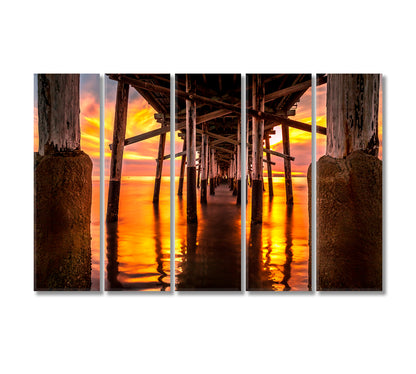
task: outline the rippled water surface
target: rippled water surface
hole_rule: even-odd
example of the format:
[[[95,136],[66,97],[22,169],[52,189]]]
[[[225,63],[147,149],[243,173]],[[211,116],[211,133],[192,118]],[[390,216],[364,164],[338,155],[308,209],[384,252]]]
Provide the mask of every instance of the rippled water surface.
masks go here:
[[[198,224],[186,225],[186,180],[185,178],[183,198],[176,196],[176,220],[175,251],[176,273],[175,281],[177,290],[232,290],[237,291],[241,289],[241,230],[240,207],[236,205],[236,198],[225,184],[218,185],[214,196],[210,196],[208,188],[207,205],[199,204],[200,190],[197,191],[198,197]],[[178,184],[176,182],[176,193]]]
[[[309,250],[308,240],[309,234],[308,201],[308,194],[307,179],[303,177],[292,178],[293,186],[294,206],[286,206],[285,186],[283,177],[273,177],[274,198],[269,200],[267,179],[265,179],[265,192],[263,196],[263,224],[251,227],[251,188],[248,189],[249,200],[246,227],[248,238],[248,272],[247,277],[249,290],[302,291],[308,291],[308,272]]]
[[[166,291],[170,289],[170,177],[162,177],[159,205],[152,203],[154,183],[154,177],[123,177],[121,188],[118,223],[106,224],[106,259],[105,286],[106,290],[130,290],[153,291]]]

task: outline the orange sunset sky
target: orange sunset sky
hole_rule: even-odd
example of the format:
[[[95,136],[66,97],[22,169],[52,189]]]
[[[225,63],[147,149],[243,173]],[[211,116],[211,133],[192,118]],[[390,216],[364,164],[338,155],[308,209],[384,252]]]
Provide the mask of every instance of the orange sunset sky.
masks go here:
[[[99,96],[99,75],[93,74],[82,74],[80,79],[81,133],[81,149],[89,155],[94,163],[93,176],[99,177],[100,137],[100,124],[99,117],[100,113]],[[155,137],[144,141],[126,146],[124,151],[123,166],[123,176],[154,176],[158,149],[159,137]],[[146,132],[161,127],[154,119],[154,110],[134,89],[130,87],[126,138]],[[311,160],[311,134],[303,131],[290,128],[291,154],[296,159],[292,163],[293,176],[306,176],[307,170]],[[105,121],[104,142],[106,173],[107,177],[111,154],[109,146],[112,142],[112,137],[117,83],[105,77]],[[311,124],[311,88],[302,97],[296,109],[296,116],[290,118],[306,123]],[[316,107],[317,125],[326,127],[326,85],[322,85],[317,88]],[[34,97],[34,151],[38,150],[37,101],[37,78],[35,74]],[[271,145],[274,150],[282,152],[281,131],[279,126],[276,126],[276,134],[271,137]],[[271,160],[277,163],[273,167],[273,176],[283,176],[283,159],[273,156]],[[325,153],[325,136],[317,134],[317,160]],[[380,144],[382,139],[382,97],[380,97],[379,124]],[[163,176],[170,176],[170,162],[166,160],[163,167]],[[182,149],[182,140],[176,137],[175,151],[179,153]],[[170,135],[168,132],[166,140],[165,154],[170,153]],[[180,159],[177,158],[175,167],[176,175],[179,174]],[[378,157],[381,158],[382,146]]]

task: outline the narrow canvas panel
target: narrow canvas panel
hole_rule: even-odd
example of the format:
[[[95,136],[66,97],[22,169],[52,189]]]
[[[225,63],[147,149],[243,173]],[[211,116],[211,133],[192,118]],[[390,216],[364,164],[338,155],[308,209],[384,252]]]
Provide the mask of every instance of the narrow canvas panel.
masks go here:
[[[177,129],[176,148],[176,172],[175,183],[176,229],[175,234],[176,290],[190,290],[237,291],[241,290],[241,171],[240,163],[241,105],[241,74],[178,74],[176,78],[176,125]]]
[[[311,74],[248,74],[246,78],[247,132],[247,164],[242,166],[247,169],[247,204],[246,229],[248,238],[247,253],[247,290],[252,291],[310,291],[310,264],[308,194],[308,169],[310,165],[312,152],[311,121]]]
[[[105,289],[109,291],[133,290],[138,291],[170,291],[170,163],[169,159],[170,139],[170,74],[105,74],[105,159],[106,171],[105,175],[106,239],[106,262]]]
[[[326,134],[317,135],[317,200],[316,204],[317,224],[317,289],[321,291],[336,291],[361,290],[382,291],[382,125],[381,74],[323,74],[318,76],[317,81],[321,80],[326,83],[317,89],[317,124],[326,128]]]
[[[34,223],[35,227],[34,244],[35,265],[34,274],[34,287],[36,291],[51,290],[100,290],[100,213],[99,209],[100,191],[99,185],[100,165],[100,119],[99,74],[36,74],[34,78],[34,175],[35,179],[34,188]]]

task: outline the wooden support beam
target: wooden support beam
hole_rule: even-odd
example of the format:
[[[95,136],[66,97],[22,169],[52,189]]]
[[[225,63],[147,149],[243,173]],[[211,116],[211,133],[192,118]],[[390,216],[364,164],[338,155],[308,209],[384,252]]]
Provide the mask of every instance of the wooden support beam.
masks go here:
[[[186,149],[185,151],[179,152],[174,154],[175,158],[176,158],[186,155]],[[164,156],[164,160],[169,159],[171,156],[171,154],[166,155]]]
[[[241,145],[241,120],[238,120],[237,135],[237,187],[236,185],[237,193],[237,202],[236,200],[237,205],[241,205],[241,169],[242,165],[241,164],[241,150],[242,152]]]
[[[159,198],[161,181],[163,165],[164,156],[164,152],[166,140],[166,134],[165,134],[160,135],[158,154],[156,170],[155,183],[154,188],[153,203],[157,203],[159,202]],[[168,125],[164,122],[162,122],[162,127]]]
[[[235,154],[234,153],[232,150],[218,146],[211,145],[210,147],[217,150],[231,154]]]
[[[265,119],[273,121],[274,123],[265,127],[265,130],[273,128],[278,125],[285,124],[290,127],[309,132],[313,132],[311,125],[272,114],[259,111],[254,111],[248,108],[248,114],[261,119]],[[162,128],[150,131],[149,132],[134,136],[125,140],[125,145],[129,145],[138,142],[143,141],[170,131],[170,127],[162,127]],[[232,111],[224,111],[220,110],[200,116],[196,123],[198,124],[211,120],[208,118],[214,119],[227,115],[223,113],[232,113]],[[221,142],[229,142],[236,145],[236,141],[227,137],[222,137],[221,140],[219,135],[215,134],[216,138]],[[321,126],[316,126],[316,132],[319,134],[326,135],[326,128]],[[183,130],[186,126],[185,122],[176,123],[175,131]],[[109,145],[110,149],[112,149],[112,144]]]
[[[233,190],[234,180],[234,153],[232,150],[232,155],[230,159],[229,174],[230,184],[229,186],[230,190]]]
[[[181,162],[180,175],[179,180],[178,191],[177,195],[180,196],[184,195],[183,194],[183,186],[185,170],[186,160],[186,153],[187,155],[186,146],[186,139],[184,139],[183,144],[183,151],[181,152],[182,156]]]
[[[137,88],[165,94],[169,96],[170,94],[170,88],[164,87],[150,82],[146,82],[142,80],[136,78],[130,77],[123,75],[111,75],[110,73],[109,78],[112,79],[125,82],[131,85],[137,89]],[[228,109],[235,112],[235,106],[218,100],[212,99],[196,94],[196,91],[183,91],[176,88],[175,93],[176,96],[189,101],[196,102],[200,102],[224,109]]]
[[[197,167],[197,189],[201,188],[200,187],[200,180],[201,168],[200,159],[197,159],[198,164]]]
[[[200,200],[201,204],[206,204],[207,202],[207,187],[208,169],[207,171],[208,163],[208,136],[206,135],[207,125],[205,122],[202,126],[202,131],[203,131],[202,135],[201,152],[201,179]]]
[[[233,173],[234,171],[233,180],[234,182],[232,187],[233,195],[236,196],[237,194],[237,150],[236,152],[237,146],[234,146],[233,163]]]
[[[128,145],[143,141],[170,131],[170,126],[165,128],[161,128],[154,130],[125,139],[125,145]],[[218,118],[222,117],[233,112],[230,111],[218,110],[204,115],[202,115],[197,118],[197,124],[199,124]],[[186,128],[186,122],[180,122],[175,125],[175,131],[182,130]],[[109,145],[110,149],[112,148],[112,144]]]
[[[38,124],[39,144],[38,151],[40,156],[56,152],[62,152],[80,150],[80,105],[79,100],[80,78],[79,74],[38,74]]]
[[[127,122],[128,94],[129,96],[129,85],[118,81],[117,90],[113,137],[113,143],[110,168],[110,177],[108,195],[108,199],[107,214],[106,218],[107,222],[114,222],[118,221],[119,199],[121,181],[122,165],[124,147]]]
[[[264,120],[254,116],[252,120],[252,166],[253,164],[252,197],[251,224],[255,224],[262,223],[263,203],[263,148],[264,126]],[[252,100],[254,111],[263,112],[265,103],[265,89],[262,81],[262,77],[259,73],[252,76]]]
[[[273,121],[273,124],[266,127],[267,128],[273,128],[277,124],[284,125],[304,131],[308,132],[312,132],[312,126],[308,124],[298,121],[293,120],[272,114],[262,111],[256,111],[252,109],[247,109],[247,113],[252,116],[260,119]],[[325,127],[320,126],[316,126],[316,132],[325,136],[327,131]]]
[[[196,86],[196,82],[188,75],[186,75],[186,91],[187,95],[186,104],[186,130],[187,156],[187,223],[197,223],[197,203],[196,180],[196,102],[187,97],[195,94]]]
[[[188,93],[177,89],[175,92],[177,96],[190,100],[200,101],[222,109],[214,112],[208,113],[205,118],[201,117],[197,123],[201,123],[213,119],[232,113],[241,114],[241,106],[226,103],[213,99],[203,97],[194,93]],[[276,122],[280,124],[285,124],[291,127],[297,128],[301,130],[311,132],[311,126],[298,121],[293,121],[278,115],[264,112],[264,110],[258,111],[248,108],[248,114],[259,117],[261,119],[268,119]],[[112,79],[121,80],[130,84],[147,90],[170,94],[170,88],[156,85],[152,83],[142,81],[134,78],[117,75],[108,75]],[[288,94],[287,92],[296,92],[301,91],[303,87],[312,84],[309,81],[269,94],[265,98],[265,102],[271,101],[282,96],[282,92]],[[162,131],[168,132],[169,130],[157,129],[144,134],[141,134],[131,138],[126,139],[126,145],[135,143],[139,141],[145,140],[155,136],[161,135]],[[317,125],[317,133],[326,135],[326,128]],[[175,126],[175,131],[185,128],[186,124],[181,122]],[[323,81],[326,81],[326,77],[320,77],[318,81],[317,85],[322,84]]]
[[[312,85],[312,82],[313,81],[310,80],[300,83],[294,85],[274,92],[267,95],[266,94],[265,101],[266,103],[270,102],[282,97],[287,96],[291,94],[306,90]],[[326,76],[325,76],[318,78],[316,84],[318,86],[322,84],[326,83]]]
[[[327,144],[326,150],[328,155],[337,158],[342,158],[347,156],[355,150],[361,150],[373,156],[377,156],[379,147],[378,130],[378,118],[379,98],[380,74],[329,74],[328,78],[327,93],[327,125],[328,129]]]
[[[210,147],[210,160],[209,165],[210,191],[210,195],[215,195],[214,175],[214,148]]]
[[[267,159],[263,159],[263,163],[266,163],[272,165],[276,165],[276,163],[272,161],[268,161]]]
[[[246,135],[245,158],[245,165],[246,177],[244,182],[246,186],[246,205],[248,202],[248,182],[251,177],[249,167],[249,149],[248,145],[249,141],[250,124],[248,120],[248,118],[246,118]]]
[[[180,156],[186,155],[186,150],[180,152],[176,153],[175,154],[175,158],[182,157]],[[165,160],[171,158],[171,156],[172,155],[168,154],[166,155],[165,155],[163,159]],[[201,146],[197,146],[196,149],[196,151],[199,151],[201,148]],[[157,159],[156,160],[157,162]]]
[[[264,148],[263,147],[263,152],[267,154],[268,155],[272,155],[276,156],[293,161],[295,160],[295,157],[289,156],[291,155],[283,154],[282,153],[269,149],[266,148],[268,147]]]
[[[274,195],[273,190],[272,170],[271,163],[271,157],[270,153],[266,152],[267,165],[268,175],[269,194],[269,198],[272,199]],[[266,150],[270,151],[270,140],[269,136],[266,136],[265,138]]]
[[[239,143],[237,140],[232,139],[229,137],[222,136],[211,132],[207,132],[207,136],[208,135],[213,138],[236,145],[240,144]],[[202,131],[201,130],[197,130],[198,133],[202,133]]]
[[[286,196],[286,205],[293,205],[293,190],[292,183],[291,166],[291,162],[289,158],[285,158],[284,161],[285,178]],[[285,154],[290,155],[290,149],[289,128],[287,125],[282,125],[283,150]]]

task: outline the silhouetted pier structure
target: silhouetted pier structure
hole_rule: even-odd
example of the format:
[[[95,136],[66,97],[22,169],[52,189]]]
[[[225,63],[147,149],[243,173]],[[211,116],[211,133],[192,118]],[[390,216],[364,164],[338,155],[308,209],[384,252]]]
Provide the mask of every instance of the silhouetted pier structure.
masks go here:
[[[165,151],[166,135],[170,130],[170,78],[169,74],[163,74],[159,75],[151,74],[107,74],[109,78],[117,81],[117,89],[113,136],[113,141],[110,147],[112,151],[111,159],[107,214],[106,218],[107,222],[114,222],[118,220],[118,215],[120,188],[122,172],[122,166],[124,147],[156,136],[160,137],[156,162],[155,181],[153,200],[154,204],[159,201],[160,186],[163,166],[163,162],[166,158],[164,153]],[[160,124],[160,128],[135,136],[126,139],[128,99],[130,87],[136,90],[153,108],[157,112],[154,116],[155,120]]]
[[[267,164],[269,195],[272,199],[274,194],[273,190],[271,160],[272,155],[284,159],[286,198],[286,205],[293,205],[293,196],[291,163],[295,158],[291,155],[289,131],[290,127],[308,132],[312,132],[312,125],[287,118],[296,114],[295,106],[302,96],[312,85],[311,74],[248,74],[247,79],[247,133],[249,153],[248,158],[247,171],[252,189],[252,208],[251,223],[256,224],[262,222],[263,212],[263,163]],[[283,153],[273,151],[270,147],[270,136],[275,133],[276,126],[282,126]],[[320,76],[317,80],[317,85],[326,83],[326,76]],[[317,133],[326,134],[326,128],[317,126]],[[266,153],[266,159],[263,158]]]
[[[183,143],[182,152],[175,153],[175,157],[181,157],[181,162],[178,195],[182,195],[186,167],[187,190],[187,223],[197,222],[197,186],[200,185],[200,201],[204,204],[208,203],[207,194],[214,195],[216,186],[221,180],[228,182],[237,204],[241,204],[241,76],[237,74],[180,74],[175,76],[176,118],[175,129]],[[271,167],[274,163],[271,159],[271,155],[284,158],[287,204],[293,204],[293,197],[291,175],[291,161],[295,160],[290,154],[289,127],[311,132],[311,125],[288,119],[295,114],[293,107],[311,85],[311,76],[307,74],[283,74],[273,75],[247,75],[247,143],[246,170],[252,185],[252,223],[262,223],[263,163],[267,164],[269,183],[269,194],[273,197],[272,172]],[[125,146],[157,136],[160,137],[157,159],[153,202],[158,203],[163,162],[172,156],[164,153],[166,132],[170,131],[170,76],[165,75],[108,74],[109,78],[118,81],[113,137],[107,217],[107,222],[117,221],[123,151]],[[137,90],[157,112],[154,117],[161,124],[161,128],[125,139],[127,117],[128,95],[130,86]],[[269,137],[278,125],[282,125],[283,154],[270,149]],[[327,82],[325,76],[318,78],[317,85]],[[326,134],[326,129],[318,126],[317,133]]]

